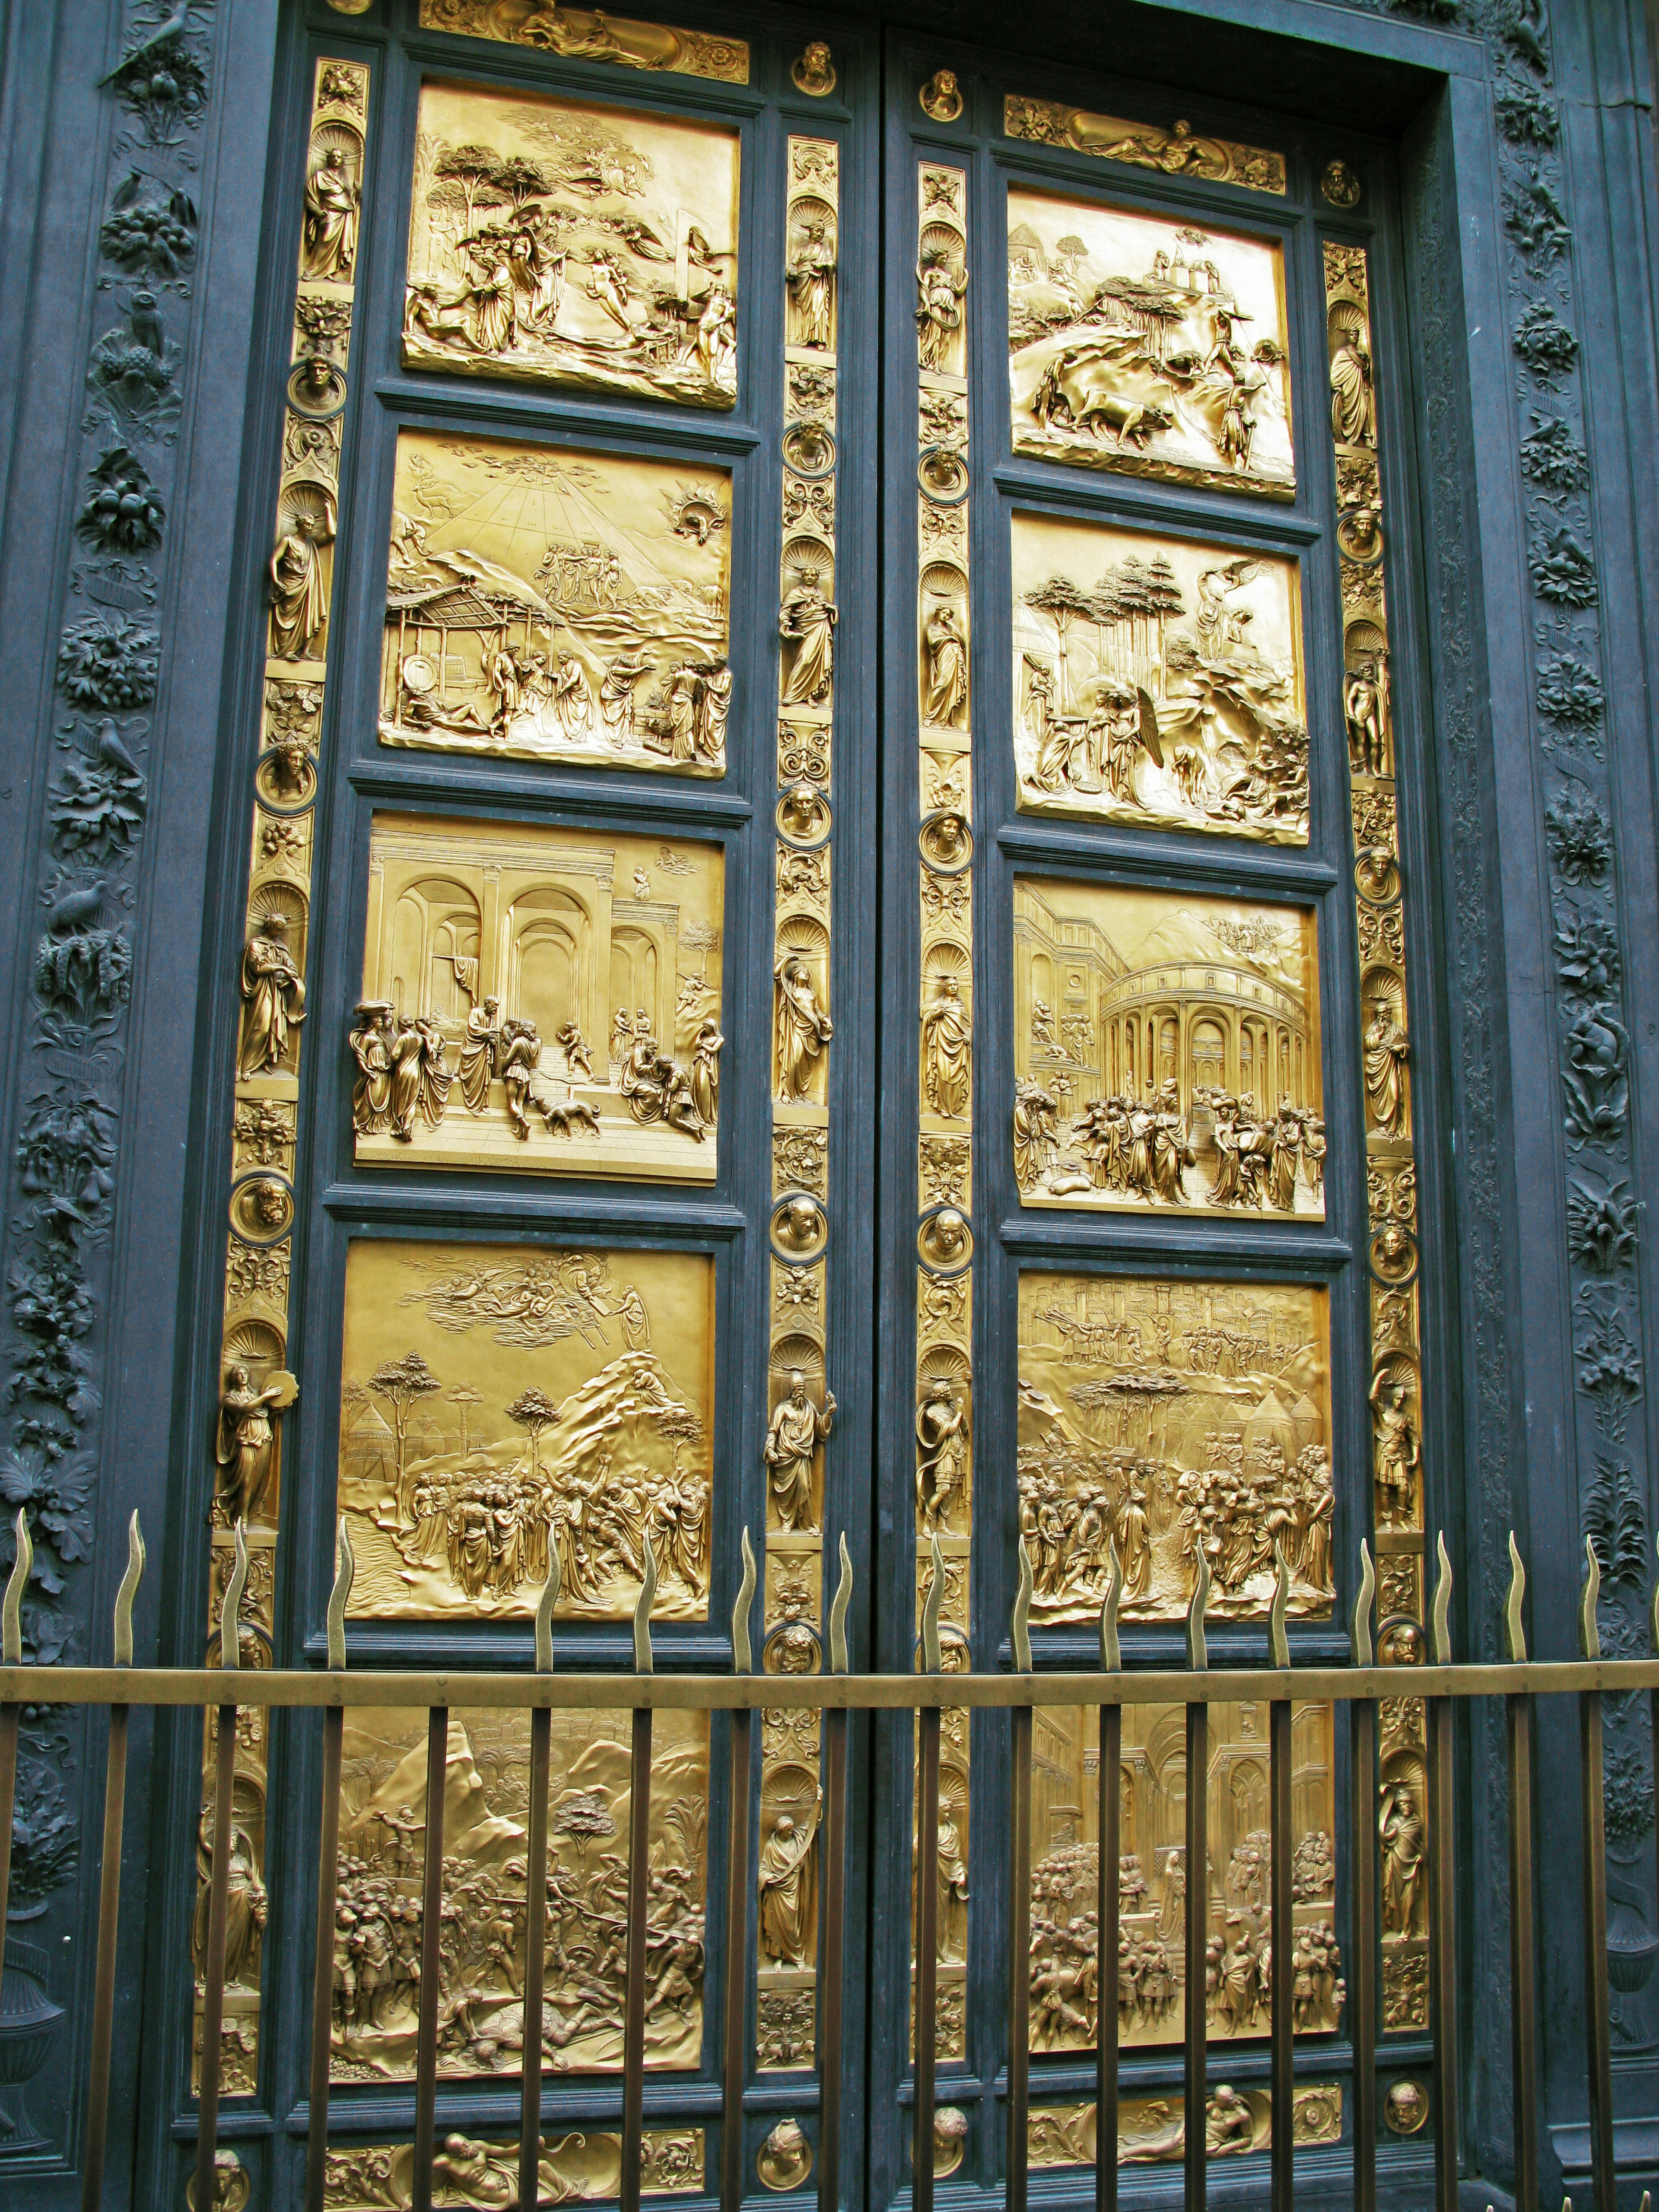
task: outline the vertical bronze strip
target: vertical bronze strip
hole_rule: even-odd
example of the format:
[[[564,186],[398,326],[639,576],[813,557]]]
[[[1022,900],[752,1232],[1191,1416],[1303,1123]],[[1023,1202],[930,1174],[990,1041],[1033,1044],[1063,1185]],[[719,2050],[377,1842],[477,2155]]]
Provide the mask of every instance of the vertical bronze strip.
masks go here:
[[[437,2045],[441,1954],[445,1808],[448,1733],[448,1709],[435,1706],[428,1711],[419,2012],[417,2033],[414,2160],[411,2184],[411,2212],[431,2212],[434,2183]]]
[[[739,2212],[744,2183],[744,2098],[746,2068],[747,1950],[752,1743],[752,1713],[744,1709],[731,1715],[731,1821],[726,1905],[726,1941],[725,1969],[720,2199],[722,2212]]]
[[[1348,1708],[1351,1772],[1352,1910],[1347,1966],[1349,2032],[1353,2052],[1353,2197],[1356,2212],[1376,2212],[1376,2048],[1377,2008],[1376,1947],[1376,1713],[1373,1700],[1356,1698]]]
[[[204,1961],[195,2192],[197,2204],[212,2206],[222,2057],[222,2036],[238,1710],[234,1704],[217,1707],[212,1853],[210,1861],[209,1920]]]
[[[1031,1899],[1031,1806],[1033,1709],[1028,1705],[1013,1710],[1012,1844],[1009,1963],[1009,2043],[1007,2063],[1007,2119],[1008,2140],[1006,2199],[1007,2212],[1025,2212],[1027,2192]]]
[[[623,2063],[623,2092],[620,2196],[622,2212],[639,2212],[641,2183],[644,2055],[647,1971],[647,1919],[653,1719],[649,1708],[638,1708],[633,1713],[630,1752],[629,1843]]]
[[[932,1705],[919,1712],[918,1808],[915,1857],[915,1938],[913,2177],[913,2212],[933,2212],[934,2194],[933,2172],[938,1904],[938,1863],[941,1717],[939,1708]]]
[[[1292,1873],[1292,1707],[1288,1698],[1270,1703],[1271,1978],[1272,2212],[1291,2212],[1293,2191],[1294,2146],[1293,2035],[1291,1955],[1293,1948]]]
[[[314,1957],[305,2212],[325,2212],[336,1915],[337,1911],[339,1814],[344,1712],[337,1705],[324,1711],[318,1882]]]
[[[820,2077],[819,2212],[840,2212],[839,2179],[842,2094],[843,1982],[848,1713],[842,1709],[825,1715],[824,1888],[822,1921],[821,2013],[818,2044]]]
[[[1539,2212],[1535,1959],[1532,1837],[1533,1803],[1532,1758],[1534,1725],[1533,1698],[1528,1694],[1514,1694],[1506,1698],[1510,1914],[1512,2089],[1516,2212]]]
[[[1430,2015],[1435,2090],[1434,2133],[1436,2212],[1458,2212],[1459,2091],[1454,1916],[1455,1875],[1453,1844],[1453,1709],[1450,1698],[1432,1695],[1426,1700],[1429,1813],[1430,1928]]]
[[[526,1858],[526,1966],[523,1993],[519,2197],[521,2212],[531,2212],[539,2197],[543,2033],[547,1910],[548,1808],[550,1778],[551,1709],[539,1706],[531,1713],[530,1800]]]
[[[1613,2212],[1616,2205],[1610,2038],[1602,1707],[1601,1692],[1590,1692],[1579,1697],[1580,1757],[1583,1832],[1583,1933],[1584,1948],[1586,2030],[1591,2167],[1596,2212]]]
[[[1118,2197],[1119,1953],[1121,1912],[1121,1706],[1115,1704],[1100,1706],[1099,1809],[1098,1929],[1096,2189],[1096,2212],[1117,2212]]]
[[[1209,1717],[1207,1702],[1197,1701],[1186,1705],[1184,2089],[1183,2212],[1205,2212],[1206,2198],[1206,1987],[1209,1907],[1207,1829],[1207,1788],[1209,1758]]]
[[[111,1707],[107,1751],[94,1997],[83,2146],[82,2212],[99,2212],[102,2197],[107,2129],[130,1708],[119,1704]]]

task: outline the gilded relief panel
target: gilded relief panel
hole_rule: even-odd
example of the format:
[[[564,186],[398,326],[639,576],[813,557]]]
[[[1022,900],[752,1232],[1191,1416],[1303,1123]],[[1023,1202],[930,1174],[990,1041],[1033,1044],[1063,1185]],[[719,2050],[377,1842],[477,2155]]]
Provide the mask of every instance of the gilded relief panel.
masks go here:
[[[433,2161],[432,2206],[494,2212],[515,2201],[519,2179],[519,2141],[477,2140],[452,2130],[445,2135]],[[325,2212],[408,2212],[413,2203],[414,2148],[408,2143],[335,2149],[326,2154],[324,2203]],[[620,2193],[623,2142],[617,2134],[582,2130],[542,2136],[538,2190],[544,2203],[615,2200]],[[705,2157],[702,2130],[646,2130],[641,2143],[641,2185],[644,2197],[696,2193],[702,2185]]]
[[[427,1759],[424,1715],[349,1708],[345,1720],[331,2057],[337,2081],[410,2077],[416,2067]],[[522,2054],[529,1728],[523,1713],[453,1711],[448,1722],[438,2067],[442,2075],[519,2076]],[[544,2064],[556,2073],[619,2069],[623,2049],[629,1771],[627,1715],[611,1711],[555,1711],[552,1724]],[[708,1717],[665,1711],[657,1715],[651,1783],[646,2064],[680,2069],[697,2064],[702,2043],[708,1793]]]
[[[352,1110],[358,1162],[621,1176],[690,1182],[714,1180],[719,1114],[723,858],[718,847],[639,836],[377,814],[373,828],[362,999],[353,1015],[349,1042],[358,1067]]]
[[[559,1619],[631,1618],[643,1580],[645,1543],[652,1543],[659,1579],[653,1610],[659,1619],[708,1619],[714,1344],[714,1262],[703,1255],[356,1239],[347,1255],[337,1510],[348,1519],[356,1563],[349,1610],[356,1618],[521,1618],[532,1613],[555,1554],[560,1569]]]
[[[427,83],[420,97],[402,353],[405,367],[561,385],[729,409],[736,399],[739,143],[735,130],[484,88]]]
[[[420,27],[524,46],[556,58],[598,61],[608,65],[667,71],[740,84],[749,82],[750,56],[746,41],[628,19],[562,4],[562,0],[420,0]]]
[[[1272,243],[1018,187],[1008,195],[1010,386],[1013,447],[1019,453],[1196,485],[1292,497],[1295,485],[1282,252]]]
[[[1031,1799],[1030,2048],[1038,2053],[1094,2047],[1101,2028],[1095,1911],[1098,1879],[1098,1711],[1045,1706],[1036,1711]],[[1185,1920],[1188,1900],[1183,1841],[1186,1793],[1184,1707],[1125,1706],[1123,1722],[1117,2036],[1121,2045],[1179,2044],[1182,2038]],[[1267,1708],[1264,1703],[1211,1705],[1206,2019],[1211,2042],[1266,2035],[1270,2006],[1269,1906],[1271,1878]],[[1292,1707],[1293,2024],[1297,2033],[1334,2032],[1346,1996],[1334,1917],[1332,1708],[1310,1702]]]
[[[1133,2095],[1120,2099],[1117,2164],[1178,2163],[1185,2154],[1184,2102],[1178,2093],[1166,2096]],[[1271,2093],[1255,2086],[1241,2089],[1222,2082],[1207,2094],[1206,2111],[1206,2155],[1212,2160],[1268,2150],[1272,2141]],[[1033,2168],[1095,2164],[1097,2131],[1094,2104],[1034,2107],[1028,2118],[1028,2160]],[[1297,2084],[1293,2094],[1293,2135],[1297,2144],[1334,2143],[1341,2140],[1342,2092],[1340,2084]]]
[[[1281,557],[1017,512],[1012,522],[1013,738],[1021,808],[1143,826],[1239,835],[1277,844],[1306,844],[1309,822],[1308,757],[1297,564]]]
[[[1298,1285],[1137,1279],[1024,1271],[1018,1293],[1019,1397],[1018,1464],[1020,1526],[1035,1569],[1034,1620],[1094,1621],[1104,1595],[1113,1541],[1125,1576],[1121,1610],[1126,1619],[1183,1619],[1195,1589],[1200,1553],[1211,1571],[1210,1615],[1224,1619],[1265,1613],[1273,1598],[1275,1548],[1283,1549],[1291,1574],[1290,1612],[1328,1618],[1334,1602],[1328,1293]]]
[[[1286,165],[1283,155],[1194,131],[1185,119],[1177,119],[1170,130],[1070,106],[1062,103],[1010,94],[1004,100],[1004,131],[1007,137],[1209,183],[1229,183],[1282,196],[1286,189]]]
[[[398,439],[379,732],[382,744],[704,775],[725,774],[732,681],[728,661],[730,475],[724,471],[405,429]]]
[[[1012,1117],[1015,1169],[1024,1205],[1322,1217],[1325,1150],[1315,919],[1310,910],[1165,892],[1023,878],[1014,884],[1015,1103]]]

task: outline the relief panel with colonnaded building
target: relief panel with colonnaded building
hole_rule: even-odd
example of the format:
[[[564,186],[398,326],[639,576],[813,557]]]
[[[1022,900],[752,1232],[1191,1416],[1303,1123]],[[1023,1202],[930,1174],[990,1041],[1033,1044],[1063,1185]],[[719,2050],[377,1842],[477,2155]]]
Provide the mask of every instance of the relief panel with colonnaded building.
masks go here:
[[[337,1510],[349,1521],[356,1563],[350,1610],[356,1618],[523,1618],[533,1612],[555,1553],[560,1566],[560,1620],[631,1618],[641,1589],[648,1538],[660,1577],[653,1611],[665,1620],[708,1618],[714,1338],[712,1260],[689,1253],[356,1240],[347,1259]]]
[[[726,471],[405,430],[398,440],[379,732],[383,744],[705,775],[724,774],[732,679],[728,661],[730,477]]]
[[[471,86],[428,82],[422,91],[416,147],[403,345],[404,366],[584,388],[728,409],[737,399],[738,135],[726,127]]]

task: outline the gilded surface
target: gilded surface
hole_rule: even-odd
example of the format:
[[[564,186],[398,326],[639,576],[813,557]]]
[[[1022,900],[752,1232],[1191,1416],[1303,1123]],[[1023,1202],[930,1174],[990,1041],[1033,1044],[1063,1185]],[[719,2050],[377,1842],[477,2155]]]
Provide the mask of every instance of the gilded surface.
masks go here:
[[[1134,2095],[1119,2100],[1118,2164],[1176,2162],[1185,2155],[1184,2102],[1177,2093],[1166,2097]],[[1268,2091],[1253,2087],[1240,2089],[1222,2082],[1208,2094],[1206,2109],[1206,2156],[1212,2159],[1267,2150],[1272,2141],[1272,2100]],[[1097,2136],[1096,2106],[1085,2104],[1034,2107],[1028,2119],[1028,2160],[1033,2168],[1095,2164]],[[1297,2144],[1334,2142],[1341,2139],[1342,2091],[1340,2083],[1297,2085],[1293,2094],[1293,2134]]]
[[[426,1728],[422,1714],[347,1710],[345,1726],[331,2060],[337,2081],[409,2076],[415,2071],[427,1775]],[[440,1972],[438,2069],[447,2075],[518,2074],[521,2065],[529,1724],[523,1713],[453,1711],[449,1717],[444,1808],[443,1930]],[[548,1911],[543,2061],[555,2074],[619,2069],[623,2045],[629,1772],[626,1715],[597,1711],[554,1714],[549,1807]],[[658,1715],[652,1768],[647,1947],[646,2064],[655,2069],[695,2067],[702,2043],[708,1768],[708,1717],[667,1712]]]
[[[562,4],[562,0],[420,0],[420,27],[524,46],[555,57],[596,61],[614,66],[673,72],[740,84],[749,82],[750,54],[746,41],[648,23]]]
[[[1304,1285],[1176,1279],[1166,1281],[1023,1271],[1018,1292],[1018,1516],[1035,1572],[1034,1620],[1091,1621],[1099,1614],[1114,1541],[1124,1573],[1124,1618],[1184,1618],[1204,1556],[1212,1579],[1207,1609],[1218,1619],[1265,1613],[1273,1597],[1275,1547],[1283,1549],[1291,1574],[1291,1613],[1328,1616],[1334,1599],[1328,1294]]]
[[[1006,136],[1208,183],[1230,183],[1283,196],[1286,189],[1285,161],[1282,155],[1195,131],[1181,118],[1169,130],[1073,107],[1062,103],[1010,94],[1004,100],[1004,128]]]
[[[736,402],[738,139],[733,130],[467,85],[428,84],[422,89],[413,185],[402,355],[406,367],[565,385],[725,409]]]
[[[1014,884],[1015,1103],[1012,1117],[1016,1175],[1024,1204],[1322,1217],[1325,1154],[1315,921],[1310,909],[1091,884],[1020,878]]]
[[[351,1018],[349,1043],[357,1068],[352,1105],[359,1163],[616,1175],[703,1182],[714,1179],[719,1117],[723,859],[717,847],[592,831],[377,814],[372,833],[362,998]]]
[[[1194,484],[1291,497],[1294,482],[1282,258],[1276,246],[1019,188],[1008,197],[1010,385],[1013,447],[1020,453]]]
[[[382,743],[711,776],[724,774],[732,679],[728,661],[731,481],[726,471],[406,429],[398,436],[382,666],[380,732]]]
[[[1155,828],[1231,833],[1281,844],[1306,844],[1309,822],[1308,737],[1303,677],[1299,577],[1294,561],[1179,538],[1163,538],[1026,513],[1012,518],[1013,737],[1021,807]]]
[[[554,1553],[560,1566],[559,1618],[632,1617],[650,1539],[660,1577],[653,1612],[665,1620],[708,1618],[714,1334],[714,1264],[702,1255],[356,1239],[347,1258],[337,1510],[348,1518],[357,1565],[349,1607],[354,1617],[520,1617],[533,1612]]]
[[[467,2212],[497,2212],[516,2200],[519,2142],[477,2138],[453,2130],[441,2136],[433,2170],[432,2205],[467,2209]],[[413,2203],[414,2149],[409,2143],[337,2148],[327,2153],[324,2203],[329,2212],[407,2212]],[[619,2193],[622,2163],[621,2136],[614,2133],[571,2130],[543,2134],[539,2162],[539,2195],[550,2203],[617,2198]],[[694,2193],[702,2186],[705,2144],[701,2129],[646,2130],[641,2146],[641,2191],[646,2196]]]

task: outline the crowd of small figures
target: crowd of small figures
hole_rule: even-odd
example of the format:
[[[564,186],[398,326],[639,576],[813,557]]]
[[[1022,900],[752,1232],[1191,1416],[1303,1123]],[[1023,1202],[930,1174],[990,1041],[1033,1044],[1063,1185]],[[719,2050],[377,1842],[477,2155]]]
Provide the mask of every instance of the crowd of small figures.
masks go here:
[[[1198,1155],[1174,1079],[1148,1087],[1142,1099],[1127,1091],[1087,1102],[1066,1125],[1062,1140],[1056,1093],[1036,1078],[1018,1080],[1013,1119],[1016,1174],[1022,1191],[1040,1188],[1053,1196],[1101,1192],[1162,1204],[1188,1204],[1183,1172],[1197,1164]],[[1254,1094],[1201,1086],[1194,1091],[1194,1104],[1210,1109],[1216,1158],[1213,1181],[1202,1195],[1205,1205],[1294,1212],[1298,1180],[1320,1200],[1326,1148],[1325,1123],[1317,1114],[1282,1097],[1275,1115],[1259,1118]]]
[[[488,1112],[492,1080],[502,1082],[509,1124],[520,1140],[531,1136],[530,1112],[538,1113],[550,1133],[570,1136],[580,1127],[598,1134],[601,1109],[574,1094],[577,1078],[596,1083],[591,1051],[576,1023],[562,1024],[555,1040],[563,1056],[563,1097],[542,1066],[544,1047],[537,1025],[526,1019],[501,1017],[499,1000],[490,997],[468,1012],[456,1068],[447,1064],[447,1041],[439,1016],[401,1017],[389,1000],[365,1000],[358,1005],[349,1043],[360,1071],[353,1092],[353,1127],[361,1137],[388,1133],[398,1141],[413,1142],[416,1119],[435,1129],[444,1117],[452,1085],[458,1079],[466,1110],[481,1115]],[[619,1010],[612,1026],[610,1069],[632,1121],[642,1127],[661,1122],[702,1143],[717,1119],[720,1052],[725,1042],[713,1018],[700,1024],[689,1066],[661,1051],[647,1012]]]
[[[423,1910],[419,1893],[422,1822],[408,1808],[379,1816],[388,1834],[373,1857],[343,1856],[337,1899],[334,1953],[334,2050],[343,2059],[374,2060],[390,2039],[408,2040],[418,2007]],[[516,2065],[521,2047],[526,1915],[524,1859],[508,1859],[499,1870],[447,1855],[444,1860],[438,2046],[449,2070],[489,2070]],[[590,1872],[578,1875],[554,1856],[548,1871],[543,2059],[556,2071],[569,2067],[568,2046],[588,2033],[619,2028],[625,1978],[628,1872],[625,1854],[606,1850]],[[704,1970],[704,1913],[693,1899],[691,1870],[672,1863],[652,1869],[648,1881],[646,1941],[647,2021],[684,2025],[699,2000]],[[590,1833],[616,1832],[599,1793],[586,1793],[556,1811],[555,1820],[587,1811]]]

